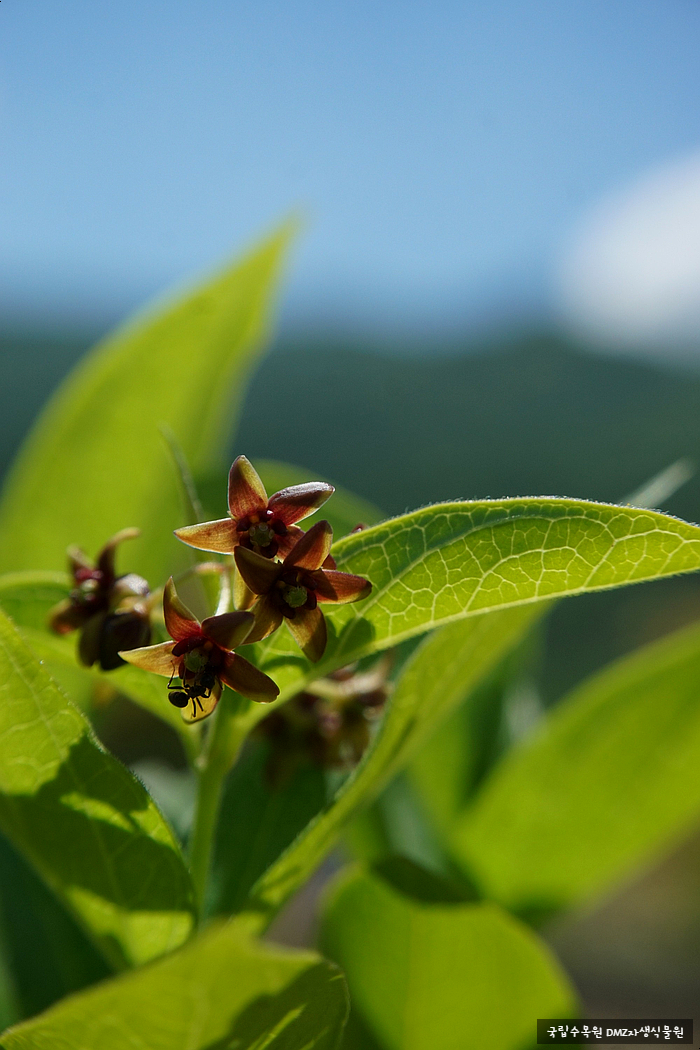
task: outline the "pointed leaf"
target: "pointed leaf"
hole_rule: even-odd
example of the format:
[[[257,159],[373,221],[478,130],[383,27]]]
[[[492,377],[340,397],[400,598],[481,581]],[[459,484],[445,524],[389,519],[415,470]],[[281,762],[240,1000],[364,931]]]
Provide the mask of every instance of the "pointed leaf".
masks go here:
[[[293,648],[280,631],[259,647],[257,662],[264,668],[272,666],[283,697],[294,694],[304,681],[450,621],[491,610],[604,589],[700,569],[700,528],[654,511],[567,499],[534,498],[437,504],[340,539],[332,549],[339,568],[368,578],[374,587],[366,601],[324,608],[330,635],[323,659],[312,669],[299,663]]]
[[[488,894],[513,909],[534,915],[573,905],[618,883],[642,864],[648,864],[696,826],[700,810],[700,628],[696,624],[622,659],[581,684],[540,724],[534,734],[504,756],[455,828],[455,852]]]
[[[78,543],[92,557],[110,535],[126,525],[139,526],[144,534],[129,550],[128,568],[141,573],[154,585],[161,583],[187,556],[170,531],[182,524],[176,480],[159,428],[168,425],[194,473],[212,468],[223,454],[233,426],[232,391],[240,402],[245,378],[267,335],[269,298],[291,230],[283,229],[231,268],[177,302],[141,317],[110,337],[81,362],[53,398],[26,443],[7,482],[0,511],[0,571],[63,567],[67,544]]]
[[[429,637],[409,660],[396,688],[376,737],[357,768],[345,781],[331,803],[265,873],[251,891],[249,907],[268,917],[309,877],[335,842],[346,822],[371,802],[410,759],[427,735],[492,668],[522,635],[540,611],[535,607],[523,607],[464,621],[449,626]]]
[[[189,935],[193,923],[190,881],[174,838],[143,786],[118,762],[98,747],[84,718],[58,690],[4,614],[0,614],[0,828],[66,904],[115,967],[144,962],[179,945]]]
[[[379,877],[355,870],[345,873],[332,890],[323,917],[322,941],[325,951],[344,967],[354,1007],[386,1050],[513,1050],[536,1043],[536,1018],[576,1016],[575,996],[554,956],[532,931],[492,904],[426,903],[398,891]]]
[[[259,1050],[335,1050],[347,1013],[347,995],[340,971],[312,952],[296,952],[253,942],[237,925],[230,923],[211,930],[168,958],[63,1000],[44,1013],[5,1032],[0,1038],[2,1050],[133,1050],[137,1047],[152,1050],[224,1050],[228,1048]]]

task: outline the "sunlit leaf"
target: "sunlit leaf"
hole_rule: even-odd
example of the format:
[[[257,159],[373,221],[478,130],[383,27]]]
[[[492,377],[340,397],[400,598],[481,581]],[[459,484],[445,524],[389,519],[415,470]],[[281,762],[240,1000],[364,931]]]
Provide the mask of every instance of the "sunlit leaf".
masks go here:
[[[172,834],[142,785],[120,764],[98,746],[83,715],[62,695],[5,615],[0,613],[0,826],[6,836],[66,904],[115,967],[144,962],[179,945],[189,935],[193,923],[190,881]]]
[[[570,906],[613,885],[659,855],[696,826],[700,810],[700,627],[696,624],[643,649],[603,670],[571,692],[531,736],[505,755],[456,827],[454,842],[456,852],[487,895],[520,912],[534,914]]]
[[[429,895],[430,903],[398,891],[381,878],[354,869],[343,876],[330,894],[323,919],[322,942],[324,950],[345,969],[353,1005],[386,1050],[520,1050],[536,1042],[536,1018],[575,1016],[575,997],[553,955],[533,932],[493,904],[442,903]]]
[[[47,1012],[0,1035],[0,1046],[7,1050],[159,1050],[335,1050],[347,1012],[347,996],[342,974],[311,952],[295,952],[254,943],[235,924],[228,924],[207,933],[166,959],[63,1000]]]
[[[533,498],[439,504],[385,522],[340,540],[332,549],[340,569],[370,578],[374,588],[369,598],[348,606],[323,608],[330,629],[325,657],[311,669],[283,629],[256,647],[256,661],[279,683],[282,700],[298,690],[304,680],[459,618],[515,605],[594,591],[700,569],[700,528],[654,511],[565,499]]]
[[[109,966],[66,909],[7,841],[4,836],[0,836],[0,920],[2,931],[2,945],[14,988],[16,1004],[15,1016],[7,1019],[3,1027],[45,1009],[58,999],[111,975]]]
[[[426,640],[406,665],[377,736],[358,767],[346,780],[331,803],[315,818],[289,848],[265,873],[251,891],[249,907],[265,914],[273,912],[313,871],[334,843],[346,822],[371,801],[410,759],[432,728],[451,711],[522,635],[537,614],[535,607],[522,607],[449,625]]]
[[[64,565],[66,545],[76,543],[93,556],[109,536],[125,526],[139,526],[143,536],[120,556],[127,571],[136,571],[160,585],[186,555],[170,531],[182,523],[176,476],[159,428],[166,424],[195,472],[217,466],[227,445],[248,371],[266,338],[270,295],[291,230],[285,227],[229,269],[181,299],[140,317],[108,338],[81,362],[50,402],[19,455],[7,483],[0,511],[0,570],[60,568]]]

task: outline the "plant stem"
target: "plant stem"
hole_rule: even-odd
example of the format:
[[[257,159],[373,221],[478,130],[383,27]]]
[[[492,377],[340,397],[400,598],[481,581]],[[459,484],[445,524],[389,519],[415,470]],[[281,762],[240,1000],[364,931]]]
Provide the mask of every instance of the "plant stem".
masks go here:
[[[201,918],[212,856],[215,832],[225,777],[235,760],[248,732],[250,723],[244,716],[249,703],[242,699],[229,693],[222,698],[213,717],[214,722],[197,764],[198,786],[195,812],[190,849],[190,868],[198,912]]]

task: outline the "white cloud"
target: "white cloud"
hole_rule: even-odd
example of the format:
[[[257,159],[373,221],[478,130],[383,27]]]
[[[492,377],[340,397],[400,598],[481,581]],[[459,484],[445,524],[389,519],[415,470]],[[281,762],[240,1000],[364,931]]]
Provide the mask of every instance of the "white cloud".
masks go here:
[[[601,202],[580,224],[566,249],[557,274],[564,317],[581,335],[603,344],[667,355],[687,355],[691,350],[700,356],[700,152],[651,171],[632,185]]]

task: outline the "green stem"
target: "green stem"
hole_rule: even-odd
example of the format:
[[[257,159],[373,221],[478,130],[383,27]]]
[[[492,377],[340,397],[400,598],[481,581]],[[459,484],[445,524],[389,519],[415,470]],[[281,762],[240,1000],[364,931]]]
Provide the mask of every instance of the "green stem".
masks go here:
[[[190,845],[190,868],[198,911],[201,917],[203,908],[207,883],[211,864],[215,833],[225,777],[233,764],[249,730],[249,719],[244,718],[248,704],[243,699],[228,693],[221,700],[213,717],[214,723],[198,762],[198,787],[192,835]]]

